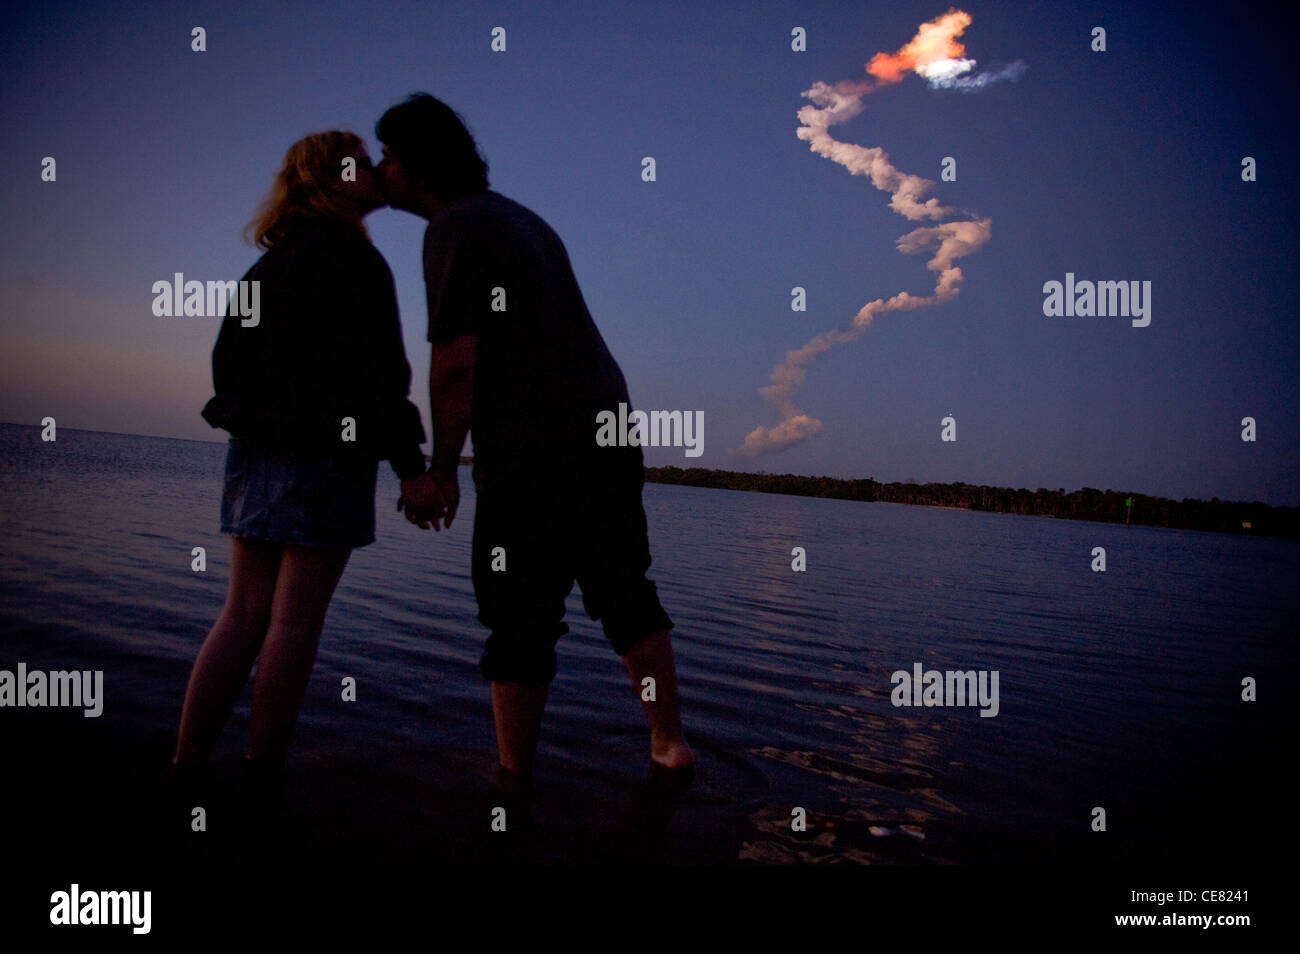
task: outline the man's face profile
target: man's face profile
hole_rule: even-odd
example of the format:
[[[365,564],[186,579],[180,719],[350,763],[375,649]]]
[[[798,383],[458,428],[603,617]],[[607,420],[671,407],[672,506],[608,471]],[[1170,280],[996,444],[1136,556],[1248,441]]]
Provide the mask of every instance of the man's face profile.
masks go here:
[[[397,209],[408,210],[412,208],[412,202],[419,191],[411,180],[400,160],[390,152],[389,147],[383,146],[383,159],[377,167],[381,189],[390,206]]]

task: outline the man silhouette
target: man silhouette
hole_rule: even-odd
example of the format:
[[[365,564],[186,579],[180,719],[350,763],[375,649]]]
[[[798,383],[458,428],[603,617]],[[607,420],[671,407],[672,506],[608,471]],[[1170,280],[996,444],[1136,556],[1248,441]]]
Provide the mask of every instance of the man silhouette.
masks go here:
[[[472,430],[477,505],[472,547],[472,574],[481,622],[490,630],[479,671],[490,682],[499,758],[498,785],[509,792],[527,793],[549,684],[556,673],[555,643],[565,632],[565,598],[577,579],[589,617],[601,620],[607,638],[623,659],[652,728],[650,778],[676,787],[690,782],[694,758],[682,732],[669,631],[673,625],[645,574],[651,562],[641,493],[645,475],[640,447],[597,447],[596,416],[630,402],[625,380],[587,310],[562,241],[550,227],[532,211],[488,188],[487,167],[463,121],[449,106],[427,94],[416,94],[386,112],[375,127],[385,156],[378,168],[389,205],[428,219],[423,251],[431,349],[429,382],[433,437],[431,470],[398,501],[414,524],[450,527],[459,502],[457,467],[467,433]]]

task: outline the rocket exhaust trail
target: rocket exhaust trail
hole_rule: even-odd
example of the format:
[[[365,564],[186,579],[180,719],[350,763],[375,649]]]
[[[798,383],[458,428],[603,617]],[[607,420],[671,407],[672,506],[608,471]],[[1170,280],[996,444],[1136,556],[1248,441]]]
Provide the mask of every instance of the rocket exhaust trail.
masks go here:
[[[929,220],[940,224],[917,228],[895,240],[899,251],[905,254],[934,250],[926,267],[936,275],[933,294],[919,297],[905,292],[864,304],[847,327],[823,331],[798,348],[789,351],[771,373],[770,382],[759,391],[776,409],[781,419],[774,426],[754,428],[735,452],[750,458],[787,449],[816,435],[824,425],[795,406],[794,395],[806,377],[806,368],[819,354],[858,338],[881,312],[912,310],[947,302],[956,296],[964,274],[954,261],[978,250],[991,237],[991,219],[976,217],[941,222],[968,213],[941,205],[938,199],[921,200],[934,182],[896,169],[883,149],[840,142],[828,133],[830,127],[850,120],[862,112],[864,97],[880,88],[900,82],[909,71],[925,77],[935,89],[978,90],[1002,79],[1017,79],[1025,69],[1020,60],[998,71],[968,75],[976,61],[964,57],[965,47],[956,39],[972,21],[967,13],[955,9],[920,26],[914,38],[893,54],[877,53],[865,67],[875,81],[845,81],[832,85],[819,81],[801,95],[811,102],[798,111],[797,137],[809,143],[810,150],[843,165],[852,174],[868,177],[874,187],[890,194],[890,209],[912,221]]]

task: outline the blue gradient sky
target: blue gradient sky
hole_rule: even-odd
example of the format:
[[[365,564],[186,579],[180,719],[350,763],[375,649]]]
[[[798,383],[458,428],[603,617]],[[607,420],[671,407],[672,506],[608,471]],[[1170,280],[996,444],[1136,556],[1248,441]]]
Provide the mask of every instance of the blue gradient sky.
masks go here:
[[[198,280],[239,278],[258,255],[239,235],[293,139],[325,128],[352,128],[380,152],[372,130],[381,111],[416,89],[431,92],[464,113],[491,165],[492,187],[542,214],[563,238],[589,305],[640,407],[705,411],[705,455],[647,448],[648,463],[1069,489],[1083,487],[1300,505],[1300,415],[1294,255],[1294,85],[1282,45],[1291,29],[1233,4],[1217,8],[1105,3],[961,4],[974,21],[961,39],[982,68],[1024,59],[1026,75],[975,94],[933,91],[916,75],[868,97],[863,115],[832,130],[838,140],[884,148],[898,169],[936,180],[929,196],[992,218],[992,241],[959,262],[966,276],[956,301],[925,310],[882,315],[862,337],[815,360],[796,402],[826,426],[812,441],[750,463],[729,454],[752,428],[778,420],[758,391],[784,353],[822,330],[845,325],[867,300],[933,290],[924,255],[899,255],[893,242],[917,225],[888,210],[888,197],[795,138],[801,93],[816,81],[858,80],[873,53],[898,49],[947,4],[909,3],[561,4],[318,3],[19,5],[5,24],[0,101],[10,165],[0,189],[5,215],[0,285],[5,304],[0,369],[0,420],[33,424],[52,414],[62,426],[223,441],[197,413],[211,393],[210,358],[219,319],[153,317],[151,284],[178,271]],[[427,414],[421,219],[383,209],[367,221],[396,278],[417,402]],[[1070,271],[1079,279],[1152,281],[1152,324],[1139,330],[1125,318],[1044,318],[1042,285]],[[1241,183],[1239,161],[1256,157],[1260,181]],[[808,312],[790,311],[791,286],[808,289]],[[940,441],[940,418],[957,417],[958,442]],[[1257,418],[1259,442],[1242,443],[1239,420]],[[808,29],[808,53],[790,51],[790,29]],[[508,29],[508,52],[489,51],[492,27]],[[190,52],[192,26],[207,28],[207,53]],[[938,182],[945,155],[957,157],[958,181]],[[39,180],[44,155],[58,159],[58,182]],[[1089,50],[1090,30],[1107,28],[1108,52]],[[640,159],[655,156],[659,181],[642,182]]]

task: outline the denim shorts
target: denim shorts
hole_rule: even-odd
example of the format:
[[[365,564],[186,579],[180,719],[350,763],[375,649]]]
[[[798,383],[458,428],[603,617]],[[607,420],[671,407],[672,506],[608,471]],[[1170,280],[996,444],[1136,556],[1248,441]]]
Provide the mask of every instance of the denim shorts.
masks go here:
[[[221,509],[221,531],[238,536],[296,545],[355,548],[374,543],[375,501],[378,461],[360,456],[292,451],[247,438],[231,437],[228,451]]]

